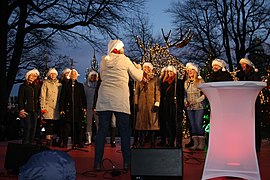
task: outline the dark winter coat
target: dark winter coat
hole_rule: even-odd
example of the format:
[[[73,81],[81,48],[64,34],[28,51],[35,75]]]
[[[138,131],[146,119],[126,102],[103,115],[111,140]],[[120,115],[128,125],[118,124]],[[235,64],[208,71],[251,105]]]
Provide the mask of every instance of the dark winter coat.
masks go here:
[[[213,71],[210,76],[209,81],[209,82],[213,82],[226,81],[233,81],[233,77],[231,75],[228,71],[222,71],[221,69],[216,72]]]
[[[83,84],[78,82],[77,79],[74,83],[74,109],[73,106],[73,100],[72,95],[73,97],[72,89],[73,89],[71,80],[69,80],[69,82],[63,84],[60,96],[60,101],[59,108],[60,112],[63,111],[65,112],[65,119],[68,121],[72,122],[73,120],[73,108],[74,110],[74,121],[77,122],[82,122],[84,117],[83,110],[88,108],[87,107],[86,98]]]
[[[19,111],[24,109],[27,112],[37,112],[39,108],[39,103],[40,89],[41,85],[37,83],[28,83],[26,80],[24,83],[20,85],[18,95],[18,105]]]
[[[176,141],[177,146],[181,146],[182,142],[182,123],[183,117],[184,95],[184,89],[183,80],[177,80],[177,83],[175,81],[170,84],[167,82],[161,83],[161,95],[160,116],[160,127],[163,134],[162,136],[166,135],[169,139],[169,144],[172,148],[174,145],[175,139]],[[176,92],[176,97],[177,100],[175,102],[175,92]],[[176,89],[176,91],[175,90],[175,85],[176,84],[177,84]],[[177,105],[174,103],[177,102]]]
[[[259,74],[253,70],[247,73],[243,72],[245,71],[239,70],[241,71],[237,72],[236,77],[237,77],[239,81],[261,81]]]
[[[161,100],[162,116],[164,120],[174,121],[175,115],[175,111],[177,106],[177,112],[183,112],[184,102],[184,88],[183,81],[178,79],[177,82],[178,83],[173,82],[170,84],[167,82],[162,83],[161,86],[161,96],[162,100]],[[175,95],[175,84],[177,84],[176,93],[177,105],[176,107],[174,97]],[[180,115],[179,113],[178,116]]]

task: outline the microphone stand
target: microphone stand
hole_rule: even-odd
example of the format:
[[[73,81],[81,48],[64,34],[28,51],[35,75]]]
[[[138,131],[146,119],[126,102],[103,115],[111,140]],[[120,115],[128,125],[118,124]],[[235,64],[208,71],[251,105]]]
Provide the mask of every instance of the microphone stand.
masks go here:
[[[177,129],[178,131],[177,127],[178,123],[177,125],[177,117],[178,119],[177,113],[178,115],[177,110],[178,112],[177,103],[178,105],[177,100],[177,86],[178,74],[176,71],[175,82],[174,93],[174,97],[175,111],[175,129],[176,127],[175,132],[176,134],[175,135],[176,145],[177,143]]]
[[[77,150],[85,152],[89,152],[90,151],[86,150],[78,148],[77,147],[75,143],[75,106],[74,108],[75,102],[75,98],[74,89],[75,83],[76,82],[72,81],[72,112],[73,110],[72,115],[72,148],[68,149],[66,152],[72,151],[73,150]]]
[[[179,114],[178,113],[178,105],[177,94],[177,90],[180,91],[182,91],[180,87],[180,89],[177,89],[178,83],[179,83],[178,81],[178,77],[180,80],[180,77],[177,71],[175,79],[174,98],[175,108],[175,114],[176,134],[175,138],[176,140],[176,148],[182,148],[182,123],[182,119],[181,122],[177,122],[180,121],[177,119],[183,117]],[[182,110],[182,112],[179,113],[183,113],[183,111],[181,108],[179,109]],[[180,145],[179,142],[179,138],[180,140]],[[180,115],[179,117],[177,116]],[[181,100],[180,98],[179,100]],[[181,134],[179,134],[180,132]]]
[[[133,120],[132,127],[133,125],[132,129],[133,133],[132,132],[133,136],[133,148],[136,148],[138,143],[138,133],[136,129],[135,131],[136,121],[136,115],[137,111],[136,113],[135,102],[135,94],[136,86],[136,82],[137,81],[133,80],[133,91],[132,89],[133,93],[133,103],[132,101],[133,105]]]

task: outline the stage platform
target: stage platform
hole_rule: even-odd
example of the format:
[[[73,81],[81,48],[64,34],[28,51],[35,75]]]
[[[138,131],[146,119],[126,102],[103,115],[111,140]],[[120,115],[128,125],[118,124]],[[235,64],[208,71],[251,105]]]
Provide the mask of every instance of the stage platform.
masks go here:
[[[110,147],[110,144],[106,144],[105,148],[104,161],[104,167],[107,171],[96,172],[93,170],[94,154],[94,145],[88,146],[82,149],[88,150],[90,152],[86,152],[75,150],[73,150],[67,153],[74,159],[76,166],[77,176],[77,180],[87,180],[91,179],[96,180],[108,179],[119,180],[127,180],[131,179],[130,170],[126,171],[122,170],[122,159],[119,141],[116,148]],[[206,151],[192,151],[183,147],[183,180],[200,180],[202,176],[205,157],[206,155]],[[270,180],[270,174],[269,172],[270,168],[270,140],[264,139],[262,143],[261,151],[257,153],[258,159],[261,178],[263,180]],[[4,167],[5,159],[7,148],[8,143],[20,143],[20,140],[16,140],[14,141],[8,141],[0,142],[0,179],[11,180],[18,179],[18,176],[7,173],[6,169]],[[120,175],[112,177],[111,172],[113,166],[120,171]],[[232,180],[238,178],[226,177],[222,177],[218,178],[214,178],[213,180],[225,180],[227,179]],[[65,151],[71,147],[71,145],[66,149],[53,147],[52,149],[60,150]],[[185,143],[189,140],[185,139],[184,138],[183,143]],[[19,150],[17,154],[20,154]],[[234,148],[232,147],[226,147],[229,148]]]

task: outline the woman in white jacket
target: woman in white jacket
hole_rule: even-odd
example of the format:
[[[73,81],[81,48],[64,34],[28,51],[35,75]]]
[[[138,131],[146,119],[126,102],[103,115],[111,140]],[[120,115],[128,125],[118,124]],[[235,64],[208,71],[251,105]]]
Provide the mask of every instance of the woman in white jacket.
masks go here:
[[[117,125],[118,126],[121,138],[121,149],[124,162],[124,168],[127,169],[130,164],[130,122],[129,117],[130,113],[129,90],[128,81],[129,83],[129,74],[135,81],[141,81],[143,77],[143,72],[140,68],[132,63],[129,58],[124,55],[124,45],[122,41],[118,40],[111,40],[108,45],[108,55],[102,57],[100,64],[100,72],[101,84],[98,93],[98,97],[97,101],[96,110],[99,116],[99,128],[96,136],[95,149],[95,156],[94,169],[98,171],[101,170],[101,165],[102,159],[104,152],[104,148],[105,140],[109,125],[111,121],[113,112],[116,117]]]
[[[55,141],[58,128],[59,112],[59,99],[62,85],[59,82],[57,78],[58,74],[57,70],[54,68],[50,68],[47,74],[48,79],[44,80],[44,81],[41,88],[40,101],[42,117],[46,122],[46,124],[45,128],[47,145],[50,146],[52,142],[53,139]]]

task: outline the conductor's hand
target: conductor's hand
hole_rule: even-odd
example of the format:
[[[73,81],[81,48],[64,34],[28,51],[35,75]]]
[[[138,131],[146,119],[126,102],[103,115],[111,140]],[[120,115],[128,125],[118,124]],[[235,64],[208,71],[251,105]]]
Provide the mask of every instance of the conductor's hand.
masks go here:
[[[152,109],[152,112],[157,112],[159,108],[160,103],[159,102],[155,102],[155,103]]]
[[[158,106],[153,106],[152,111],[153,112],[157,112],[159,108]]]
[[[141,65],[136,63],[137,62],[133,62],[134,66],[138,69],[141,69]]]

